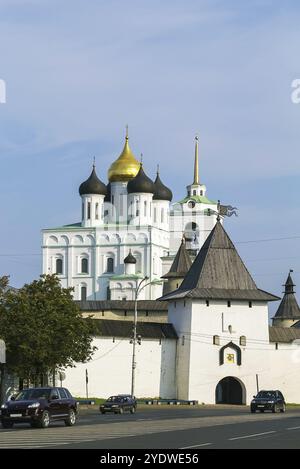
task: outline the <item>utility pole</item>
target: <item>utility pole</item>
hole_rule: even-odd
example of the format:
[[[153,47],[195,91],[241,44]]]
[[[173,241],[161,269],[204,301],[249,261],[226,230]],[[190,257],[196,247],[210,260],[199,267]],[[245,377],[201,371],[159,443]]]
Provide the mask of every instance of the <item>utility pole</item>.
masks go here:
[[[150,280],[148,276],[145,276],[140,282],[136,284],[135,292],[134,309],[133,335],[131,340],[132,346],[132,362],[131,373],[132,371],[131,378],[131,395],[135,397],[135,381],[136,359],[136,343],[141,344],[141,336],[137,335],[137,330],[138,308],[138,295],[146,286],[151,285],[157,285],[157,284],[161,285],[163,283],[159,280],[155,280],[142,285],[144,281]]]

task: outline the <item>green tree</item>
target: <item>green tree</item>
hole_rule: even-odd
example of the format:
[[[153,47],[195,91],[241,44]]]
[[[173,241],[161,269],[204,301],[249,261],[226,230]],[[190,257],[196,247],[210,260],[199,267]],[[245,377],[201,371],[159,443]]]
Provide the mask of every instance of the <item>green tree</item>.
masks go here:
[[[90,318],[83,319],[79,309],[72,298],[72,288],[62,288],[57,275],[42,275],[40,279],[27,284],[16,292],[6,291],[7,278],[0,279],[0,335],[6,341],[7,357],[7,371],[17,374],[21,378],[29,379],[43,384],[42,377],[56,369],[75,366],[75,362],[85,362],[90,360],[96,348],[92,346],[93,322]]]

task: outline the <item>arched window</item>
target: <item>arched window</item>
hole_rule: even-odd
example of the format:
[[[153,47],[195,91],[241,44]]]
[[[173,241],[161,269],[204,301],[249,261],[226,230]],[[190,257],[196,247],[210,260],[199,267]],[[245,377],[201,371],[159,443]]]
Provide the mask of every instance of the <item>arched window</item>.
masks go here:
[[[164,223],[164,208],[161,208],[161,223]]]
[[[95,219],[99,219],[99,205],[97,202],[95,205]]]
[[[220,345],[220,337],[218,335],[214,335],[213,338],[213,344],[216,345]]]
[[[147,214],[147,201],[144,201],[144,215],[146,218]]]
[[[63,260],[61,258],[57,258],[56,261],[56,274],[63,274]]]
[[[137,198],[136,203],[136,217],[139,216],[140,212],[139,207],[139,201]]]
[[[88,202],[87,219],[90,219],[91,217],[91,204],[92,203]]]
[[[110,300],[111,298],[111,291],[109,285],[107,288],[107,300]]]
[[[87,288],[84,284],[82,287],[81,285],[81,301],[86,301],[87,297]]]
[[[81,261],[81,273],[83,273],[87,274],[88,272],[88,259],[86,258],[82,258]]]
[[[242,346],[246,346],[246,336],[240,336],[240,345]]]
[[[114,272],[114,259],[112,257],[108,257],[110,258],[107,258],[107,272]]]

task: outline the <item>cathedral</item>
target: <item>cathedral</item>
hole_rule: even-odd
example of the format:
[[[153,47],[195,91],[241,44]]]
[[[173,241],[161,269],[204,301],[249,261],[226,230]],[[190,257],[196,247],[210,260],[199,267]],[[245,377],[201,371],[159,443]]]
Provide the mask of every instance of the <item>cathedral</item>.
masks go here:
[[[90,177],[79,186],[81,201],[81,222],[43,230],[43,273],[57,273],[63,287],[74,287],[74,298],[84,315],[93,316],[96,332],[92,343],[98,348],[90,361],[65,370],[66,378],[65,384],[77,397],[85,397],[88,385],[89,396],[104,397],[115,393],[131,393],[132,374],[135,369],[135,395],[139,397],[156,397],[192,401],[208,404],[248,404],[259,389],[279,389],[284,395],[287,402],[300,403],[300,310],[295,294],[295,285],[290,272],[284,285],[284,293],[270,327],[268,304],[281,298],[259,288],[244,263],[223,225],[224,216],[232,214],[233,207],[221,205],[219,201],[208,199],[205,186],[199,180],[198,141],[196,137],[193,181],[182,200],[174,202],[172,192],[165,184],[165,179],[158,170],[154,181],[147,175],[143,163],[135,158],[130,148],[127,132],[123,151],[109,168],[107,185],[98,178],[94,164]]]
[[[119,157],[111,165],[108,171],[108,182],[102,182],[97,175],[95,165],[88,179],[80,185],[79,190],[81,201],[81,222],[43,230],[43,273],[57,273],[63,286],[74,288],[74,299],[78,301],[113,300],[134,301],[136,284],[141,279],[148,277],[148,285],[140,293],[139,300],[154,300],[162,295],[164,286],[169,280],[162,281],[161,277],[168,272],[183,238],[191,257],[195,256],[215,224],[220,207],[216,201],[208,199],[206,195],[206,186],[199,181],[198,140],[196,136],[195,145],[194,175],[192,184],[188,185],[185,198],[171,205],[173,193],[163,182],[158,169],[154,181],[147,175],[143,163],[137,160],[131,150],[127,132],[124,147]]]

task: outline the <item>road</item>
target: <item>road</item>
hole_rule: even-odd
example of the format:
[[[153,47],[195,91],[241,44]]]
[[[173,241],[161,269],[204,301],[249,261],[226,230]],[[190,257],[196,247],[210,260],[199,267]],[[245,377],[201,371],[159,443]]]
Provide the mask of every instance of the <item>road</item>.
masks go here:
[[[37,448],[98,449],[148,449],[165,448],[180,449],[267,448],[300,448],[300,407],[289,408],[285,414],[260,413],[251,415],[247,406],[205,406],[201,407],[167,406],[142,406],[136,414],[110,415],[112,414],[101,415],[98,411],[97,407],[89,409],[82,409],[77,423],[74,427],[65,427],[62,422],[52,423],[48,429],[32,429],[23,424],[17,425],[12,429],[6,430],[0,430],[0,448]]]

